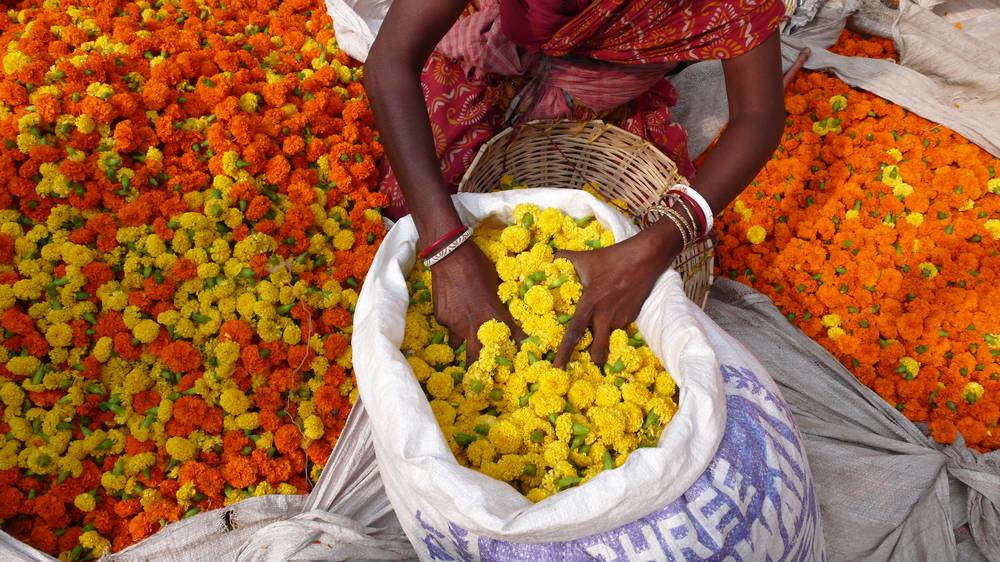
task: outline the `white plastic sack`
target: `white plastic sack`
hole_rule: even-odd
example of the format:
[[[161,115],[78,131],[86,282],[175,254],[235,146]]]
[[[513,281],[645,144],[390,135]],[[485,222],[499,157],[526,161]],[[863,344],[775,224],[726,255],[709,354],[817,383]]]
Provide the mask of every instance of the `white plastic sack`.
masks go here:
[[[364,62],[393,0],[325,0],[327,10],[333,21],[335,35],[339,47],[353,59]]]
[[[773,382],[752,358],[720,365],[701,328],[700,313],[683,295],[679,276],[671,270],[660,278],[636,321],[644,337],[677,382],[680,391],[679,408],[656,447],[636,450],[622,467],[602,473],[587,483],[533,505],[511,486],[459,465],[451,452],[418,383],[400,350],[409,298],[405,279],[414,264],[417,234],[409,217],[396,224],[379,249],[362,291],[355,313],[354,361],[361,396],[369,411],[376,455],[386,491],[403,528],[422,560],[657,560],[689,558],[803,560],[823,559],[823,542],[811,479],[797,430]],[[453,198],[462,221],[471,226],[489,218],[509,218],[515,205],[524,202],[561,209],[574,216],[594,215],[621,240],[636,233],[635,228],[612,208],[577,190],[535,189],[486,194],[460,194]]]

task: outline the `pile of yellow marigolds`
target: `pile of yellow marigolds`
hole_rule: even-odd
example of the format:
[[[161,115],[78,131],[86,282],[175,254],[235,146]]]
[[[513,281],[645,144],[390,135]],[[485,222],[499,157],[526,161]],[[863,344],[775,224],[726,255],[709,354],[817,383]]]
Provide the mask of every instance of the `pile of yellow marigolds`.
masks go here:
[[[353,399],[350,338],[356,291],[384,234],[374,161],[383,154],[360,82],[362,70],[339,51],[322,4],[311,1],[156,0],[88,2],[45,0],[0,15],[0,175],[0,454],[0,519],[6,532],[64,560],[90,560],[144,538],[170,522],[262,493],[307,493],[336,442]]]
[[[501,281],[497,293],[527,337],[516,344],[507,325],[492,319],[477,330],[482,347],[479,358],[466,368],[464,344],[455,351],[447,342],[447,332],[433,317],[431,273],[419,266],[408,279],[411,297],[402,349],[428,397],[432,411],[459,462],[499,480],[510,483],[535,502],[594,477],[601,471],[621,466],[636,447],[656,445],[662,431],[676,411],[676,384],[634,328],[613,331],[606,365],[595,365],[588,352],[593,337],[587,331],[564,370],[551,365],[583,289],[570,260],[554,257],[555,250],[588,250],[614,244],[614,236],[591,217],[575,219],[556,209],[522,204],[514,208],[511,226],[478,228],[473,239],[494,264]]]
[[[996,308],[1000,295],[996,279],[1000,271],[1000,161],[950,131],[871,94],[851,88],[828,74],[808,72],[798,76],[785,97],[788,114],[784,138],[773,158],[721,219],[720,273],[746,283],[769,295],[797,326],[828,349],[863,382],[913,421],[927,422],[935,440],[950,444],[960,433],[968,445],[984,451],[1000,448],[1000,312]],[[845,33],[835,50],[848,56],[893,57],[892,42]]]

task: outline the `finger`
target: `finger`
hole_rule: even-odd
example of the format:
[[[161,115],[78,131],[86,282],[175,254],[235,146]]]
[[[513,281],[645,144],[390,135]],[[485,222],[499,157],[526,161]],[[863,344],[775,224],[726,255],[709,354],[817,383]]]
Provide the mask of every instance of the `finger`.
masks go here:
[[[576,313],[568,326],[558,349],[554,365],[562,369],[568,362],[577,343],[583,335],[591,319],[591,310],[588,304],[581,302],[577,307]]]
[[[600,367],[606,363],[608,354],[610,333],[612,328],[605,315],[601,314],[595,314],[593,322],[593,328],[592,332],[593,340],[590,349],[590,354],[594,363]]]
[[[450,346],[454,349],[458,348],[462,344],[462,339],[452,330],[448,329],[448,341]]]
[[[478,359],[482,346],[481,342],[479,340],[475,329],[470,329],[466,340],[467,344],[466,353],[466,364],[470,365]]]
[[[560,250],[554,254],[554,259],[562,258],[570,261],[574,269],[582,284],[586,287],[589,283],[589,275],[586,268],[580,260],[585,258],[590,252]]]
[[[519,342],[527,337],[523,330],[514,320],[508,309],[505,307],[501,307],[498,313],[498,318],[508,326],[511,332],[511,337],[514,342]]]

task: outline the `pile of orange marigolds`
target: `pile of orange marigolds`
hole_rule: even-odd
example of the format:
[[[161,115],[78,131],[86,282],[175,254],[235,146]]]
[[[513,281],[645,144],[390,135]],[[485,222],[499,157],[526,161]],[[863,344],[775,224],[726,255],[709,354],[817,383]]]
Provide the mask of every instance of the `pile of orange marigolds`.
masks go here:
[[[935,441],[951,444],[960,433],[969,446],[985,451],[1000,448],[1000,315],[992,303],[1000,303],[1000,288],[995,281],[1000,271],[1000,161],[956,134],[873,95],[849,87],[831,75],[808,72],[797,77],[786,95],[787,120],[784,138],[774,156],[748,189],[726,210],[720,229],[720,272],[768,294],[794,324],[829,350],[863,382],[914,422],[926,422]],[[836,48],[841,54],[874,57],[894,57],[890,41],[845,34]]]
[[[70,560],[92,559],[140,540],[170,523],[256,494],[308,492],[338,438],[353,399],[350,338],[356,291],[384,234],[375,163],[382,153],[361,84],[361,69],[338,50],[323,4],[305,0],[44,0],[9,9],[0,16],[0,178],[0,460],[0,517],[5,531],[46,552]]]

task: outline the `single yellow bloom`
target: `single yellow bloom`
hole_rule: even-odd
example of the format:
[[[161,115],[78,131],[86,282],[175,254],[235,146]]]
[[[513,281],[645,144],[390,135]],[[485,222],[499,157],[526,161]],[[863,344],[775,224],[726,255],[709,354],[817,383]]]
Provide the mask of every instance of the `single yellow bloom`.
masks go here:
[[[767,232],[765,228],[759,225],[753,225],[748,229],[747,234],[747,238],[752,244],[757,245],[761,243],[765,240],[767,236]]]

